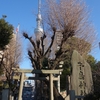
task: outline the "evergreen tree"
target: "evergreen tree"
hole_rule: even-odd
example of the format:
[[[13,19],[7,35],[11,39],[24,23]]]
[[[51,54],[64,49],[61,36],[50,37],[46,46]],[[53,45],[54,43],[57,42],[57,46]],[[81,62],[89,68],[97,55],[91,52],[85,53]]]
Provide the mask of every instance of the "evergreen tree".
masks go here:
[[[10,41],[12,37],[13,31],[13,26],[7,22],[6,22],[4,18],[1,18],[0,21],[0,48],[1,50],[5,48],[5,47]]]

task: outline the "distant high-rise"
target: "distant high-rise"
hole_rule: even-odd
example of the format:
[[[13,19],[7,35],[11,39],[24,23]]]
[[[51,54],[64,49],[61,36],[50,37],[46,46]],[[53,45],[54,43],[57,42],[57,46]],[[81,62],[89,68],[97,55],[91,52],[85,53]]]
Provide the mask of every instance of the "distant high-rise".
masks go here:
[[[40,40],[40,39],[43,35],[43,29],[41,24],[42,24],[41,9],[41,0],[38,0],[38,12],[36,22],[37,20],[37,26],[34,31],[36,38],[36,40]]]

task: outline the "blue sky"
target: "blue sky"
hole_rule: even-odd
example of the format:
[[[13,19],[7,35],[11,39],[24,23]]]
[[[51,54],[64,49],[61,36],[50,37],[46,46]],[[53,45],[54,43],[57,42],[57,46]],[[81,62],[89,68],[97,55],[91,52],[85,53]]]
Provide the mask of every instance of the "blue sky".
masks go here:
[[[94,25],[95,28],[97,32],[97,37],[99,41],[100,39],[100,0],[85,0],[89,10],[90,10],[90,19]],[[94,59],[96,59],[100,61],[100,53],[99,44],[98,46],[94,51],[92,55],[96,58]]]
[[[36,27],[36,15],[34,14],[37,14],[37,10],[38,0],[0,0],[0,17],[1,19],[2,15],[7,15],[6,21],[7,21],[15,27],[13,28],[16,28],[19,22],[20,24],[20,31],[18,32],[22,33],[22,31],[27,31],[31,36],[34,32],[34,28]],[[100,25],[100,0],[85,0],[87,5],[88,5],[89,10],[91,11],[90,18],[93,23],[98,34],[98,38],[100,38],[100,27],[99,29]],[[26,50],[23,50],[25,56],[23,57],[25,57],[22,63],[20,64],[21,68],[31,68],[31,64],[30,64],[27,56],[27,52],[26,47],[22,47]],[[100,60],[100,51],[98,46],[96,49],[96,53],[93,54],[94,57],[98,60]],[[23,46],[26,46],[27,42],[27,40],[23,39],[23,43],[26,44]],[[42,1],[44,0],[40,0]]]

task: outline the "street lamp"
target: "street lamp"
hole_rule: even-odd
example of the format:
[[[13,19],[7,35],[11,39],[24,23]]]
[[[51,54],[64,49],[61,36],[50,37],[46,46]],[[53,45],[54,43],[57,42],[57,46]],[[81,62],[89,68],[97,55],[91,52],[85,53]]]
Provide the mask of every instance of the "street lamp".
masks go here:
[[[60,61],[59,64],[59,68],[62,68],[64,63],[64,61]]]

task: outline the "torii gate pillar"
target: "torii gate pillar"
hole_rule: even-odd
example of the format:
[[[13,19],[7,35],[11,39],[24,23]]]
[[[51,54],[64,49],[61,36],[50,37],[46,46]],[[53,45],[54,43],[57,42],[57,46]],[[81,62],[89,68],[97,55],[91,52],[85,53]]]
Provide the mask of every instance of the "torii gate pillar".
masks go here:
[[[24,73],[21,73],[21,75],[20,79],[21,79],[20,83],[20,87],[19,91],[18,100],[22,100],[22,96],[23,86],[24,77]]]
[[[50,81],[49,79],[50,85],[50,100],[54,100],[53,97],[53,77],[51,73],[50,76]]]

